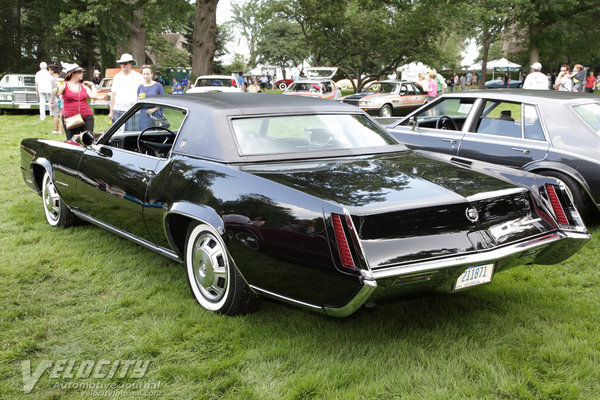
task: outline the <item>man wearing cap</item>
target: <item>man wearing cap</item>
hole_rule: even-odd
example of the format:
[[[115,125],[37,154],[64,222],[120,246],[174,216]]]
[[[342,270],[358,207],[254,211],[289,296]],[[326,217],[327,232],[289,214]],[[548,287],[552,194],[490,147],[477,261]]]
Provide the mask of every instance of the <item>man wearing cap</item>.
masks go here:
[[[523,89],[548,90],[548,78],[541,72],[542,66],[539,62],[535,62],[531,67],[532,72],[527,76],[523,85]]]
[[[40,120],[44,121],[46,116],[45,111],[46,107],[46,103],[50,104],[51,100],[52,84],[52,77],[49,71],[48,71],[46,62],[40,62],[40,70],[35,75],[35,84],[36,94],[39,99],[39,106]]]
[[[137,100],[137,89],[143,82],[143,78],[141,74],[132,69],[136,63],[131,54],[123,53],[118,61],[122,70],[114,76],[111,89],[111,97],[109,113],[109,118],[114,122],[130,108]],[[125,130],[136,130],[136,123],[135,118],[130,118],[125,126]]]

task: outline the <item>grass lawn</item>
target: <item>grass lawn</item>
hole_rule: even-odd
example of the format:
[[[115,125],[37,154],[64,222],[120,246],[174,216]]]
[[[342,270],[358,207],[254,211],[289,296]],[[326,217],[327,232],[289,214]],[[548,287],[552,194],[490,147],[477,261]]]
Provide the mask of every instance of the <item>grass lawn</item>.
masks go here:
[[[411,299],[361,310],[348,319],[335,319],[266,300],[257,314],[234,318],[218,316],[203,310],[192,298],[181,265],[91,225],[56,230],[45,223],[40,198],[25,187],[19,172],[19,142],[26,137],[54,138],[51,119],[41,122],[37,115],[0,115],[0,290],[0,399],[101,399],[83,384],[126,385],[120,398],[205,399],[370,399],[561,399],[596,399],[600,398],[600,228],[591,226],[593,241],[568,261],[556,266],[522,266],[497,275],[492,283],[453,295],[438,295]],[[23,361],[30,361],[32,375],[44,360],[81,364],[86,361],[114,363],[123,360],[149,361],[144,377],[70,378],[58,369],[55,376],[48,369],[30,393],[24,394]],[[106,116],[96,116],[98,131],[109,125]],[[138,387],[125,390],[133,381]]]

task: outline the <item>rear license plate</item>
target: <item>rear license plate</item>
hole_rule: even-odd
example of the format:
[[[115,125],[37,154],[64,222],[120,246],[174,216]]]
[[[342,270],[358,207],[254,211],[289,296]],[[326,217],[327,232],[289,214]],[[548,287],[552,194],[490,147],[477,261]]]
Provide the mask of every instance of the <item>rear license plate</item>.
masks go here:
[[[31,107],[31,105],[27,104],[20,104],[19,107],[21,109],[30,109]]]
[[[481,284],[490,282],[492,278],[493,268],[494,264],[484,264],[470,267],[465,270],[457,280],[454,289],[457,290],[462,289]]]

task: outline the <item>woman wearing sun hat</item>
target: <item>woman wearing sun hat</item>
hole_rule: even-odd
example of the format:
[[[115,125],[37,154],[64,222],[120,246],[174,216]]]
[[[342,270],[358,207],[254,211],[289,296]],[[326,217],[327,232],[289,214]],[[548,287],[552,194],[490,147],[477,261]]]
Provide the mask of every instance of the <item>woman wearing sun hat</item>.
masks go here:
[[[62,119],[67,140],[70,140],[73,135],[86,131],[93,132],[94,126],[94,117],[87,101],[88,97],[94,99],[100,98],[96,92],[95,85],[89,81],[83,81],[83,69],[76,64],[67,71],[63,85],[57,86],[56,93],[57,97],[62,95],[63,103],[63,110]],[[80,113],[84,124],[78,127],[68,129],[65,123],[65,118],[72,117]]]

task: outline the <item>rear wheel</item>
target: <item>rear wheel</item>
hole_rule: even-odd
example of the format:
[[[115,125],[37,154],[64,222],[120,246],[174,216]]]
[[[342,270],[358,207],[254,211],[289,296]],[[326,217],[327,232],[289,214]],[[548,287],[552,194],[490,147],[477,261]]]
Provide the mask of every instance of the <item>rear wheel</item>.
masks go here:
[[[287,88],[287,84],[285,82],[281,82],[280,84],[279,82],[278,88],[281,90],[286,90]]]
[[[196,223],[189,226],[185,247],[185,262],[189,286],[194,296],[200,305],[207,310],[226,315],[235,315],[248,313],[256,310],[260,303],[260,298],[251,291],[229,258],[225,245],[220,236],[213,228],[206,224]]]
[[[586,217],[589,210],[588,205],[587,199],[587,195],[584,190],[579,183],[569,176],[563,173],[556,171],[548,170],[537,172],[542,175],[552,177],[562,182],[567,191],[567,192],[576,208],[582,217]]]
[[[42,190],[42,197],[45,216],[48,223],[52,226],[67,227],[73,225],[76,219],[59,195],[58,191],[53,180],[48,172],[45,172],[43,179]]]
[[[380,116],[383,117],[391,117],[392,115],[392,108],[389,104],[385,104],[381,109],[380,112]]]

